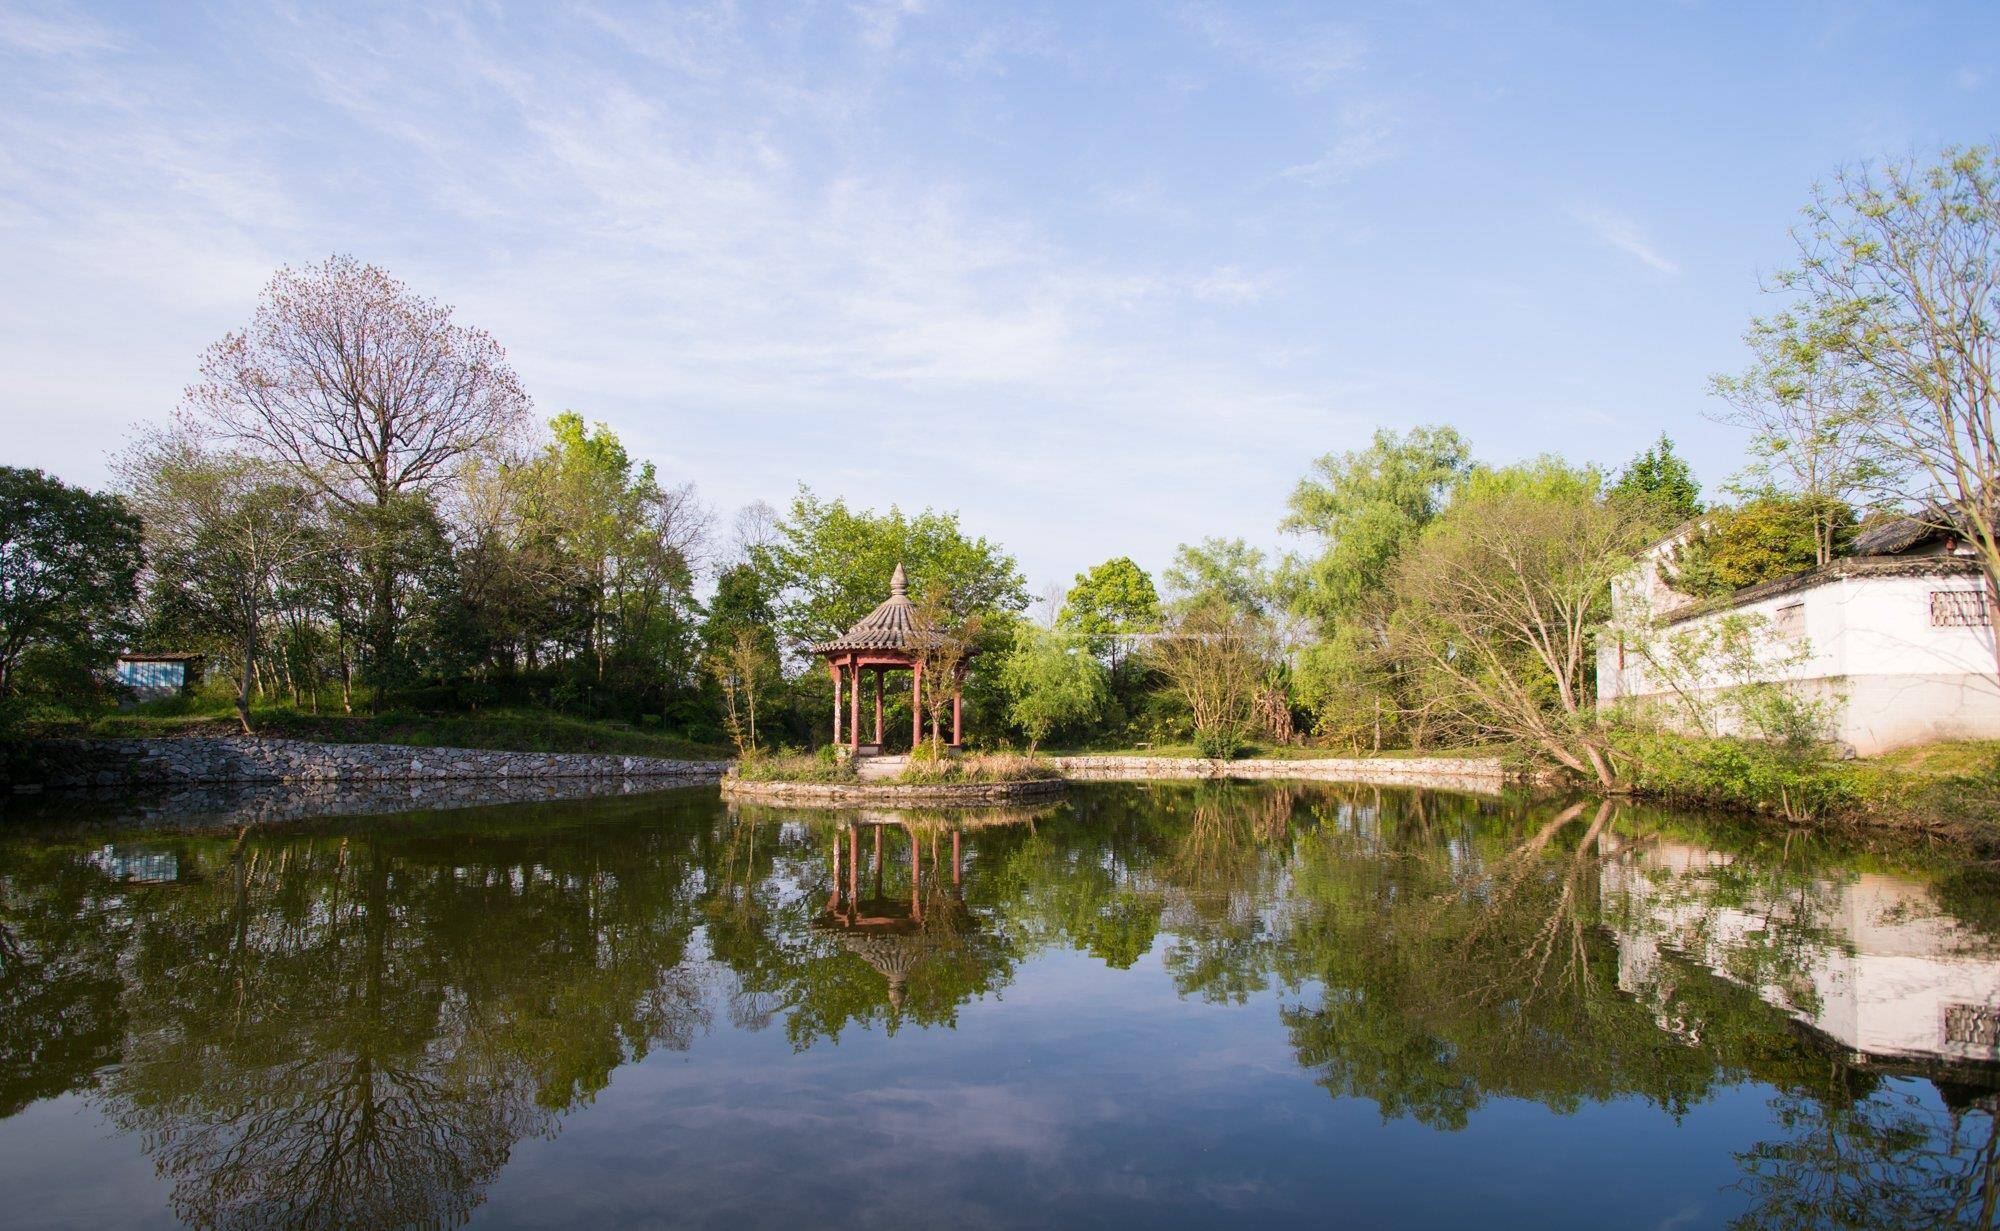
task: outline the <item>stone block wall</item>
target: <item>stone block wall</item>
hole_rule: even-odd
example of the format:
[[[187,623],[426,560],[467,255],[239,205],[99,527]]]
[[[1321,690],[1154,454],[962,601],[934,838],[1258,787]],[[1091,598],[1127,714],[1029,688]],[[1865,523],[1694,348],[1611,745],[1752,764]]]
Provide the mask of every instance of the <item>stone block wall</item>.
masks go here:
[[[1193,758],[1118,756],[1050,757],[1050,761],[1064,776],[1073,780],[1152,780],[1223,779],[1332,781],[1368,785],[1403,786],[1496,793],[1506,784],[1505,769],[1498,758],[1365,758],[1212,760]]]
[[[53,788],[204,783],[282,782],[297,783],[569,778],[643,778],[713,781],[725,771],[728,763],[596,754],[558,754],[372,744],[330,744],[245,737],[213,737],[194,739],[63,740],[39,742],[18,750],[13,759],[15,783]]]

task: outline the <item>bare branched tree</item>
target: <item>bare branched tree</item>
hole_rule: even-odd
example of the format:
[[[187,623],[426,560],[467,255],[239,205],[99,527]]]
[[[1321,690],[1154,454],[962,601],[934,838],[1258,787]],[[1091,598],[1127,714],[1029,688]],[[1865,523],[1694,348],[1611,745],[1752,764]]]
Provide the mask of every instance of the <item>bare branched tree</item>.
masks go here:
[[[1803,498],[1812,516],[1817,565],[1830,563],[1847,507],[1867,501],[1878,489],[1887,471],[1867,429],[1873,418],[1874,400],[1870,387],[1829,350],[1822,330],[1811,320],[1789,312],[1754,322],[1746,337],[1757,359],[1741,376],[1716,376],[1710,389],[1730,407],[1715,419],[1750,432],[1751,463],[1744,477],[1750,495],[1774,488]]]
[[[116,464],[131,507],[141,515],[152,571],[182,592],[191,606],[229,627],[242,657],[235,708],[244,734],[254,734],[249,702],[265,618],[275,611],[280,577],[324,546],[316,515],[317,493],[272,460],[208,450],[191,430],[184,427],[145,434]]]
[[[1611,584],[1645,536],[1651,523],[1597,497],[1579,476],[1531,471],[1463,494],[1397,567],[1393,584],[1408,617],[1397,629],[1399,651],[1424,671],[1427,691],[1475,732],[1531,745],[1559,763],[1609,786],[1617,780],[1609,754],[1590,729],[1592,638]]]
[[[759,747],[757,733],[757,703],[761,685],[777,671],[777,662],[765,639],[753,628],[739,628],[732,639],[712,653],[708,661],[709,669],[724,692],[724,719],[727,730],[740,755],[755,756]]]
[[[319,265],[281,269],[264,291],[249,326],[214,343],[200,362],[201,379],[186,392],[185,409],[211,421],[237,444],[284,463],[335,500],[362,513],[383,514],[400,499],[451,482],[463,461],[521,428],[531,403],[498,343],[485,332],[456,322],[450,308],[418,295],[381,269],[336,255]],[[380,542],[370,554],[370,633],[378,663],[392,658],[396,630],[394,553]],[[386,517],[380,538],[394,533]]]
[[[1205,602],[1184,609],[1176,617],[1167,633],[1153,644],[1153,660],[1189,711],[1198,750],[1205,756],[1225,757],[1234,753],[1253,720],[1253,710],[1267,677],[1268,657],[1263,653],[1268,631],[1256,615],[1215,602]]]
[[[1779,288],[1802,294],[1820,344],[1869,384],[1873,400],[1867,433],[1889,475],[1885,489],[1934,515],[1941,527],[1966,536],[1984,565],[1989,604],[2000,605],[2000,388],[1996,388],[1996,358],[2000,358],[2000,152],[1991,147],[1947,148],[1934,166],[1911,159],[1844,170],[1817,192],[1796,232],[1800,265],[1779,278]]]
[[[984,624],[976,613],[956,620],[947,590],[934,583],[925,586],[912,606],[912,621],[917,634],[912,652],[919,668],[918,701],[928,715],[930,741],[938,742],[954,697],[959,693]]]

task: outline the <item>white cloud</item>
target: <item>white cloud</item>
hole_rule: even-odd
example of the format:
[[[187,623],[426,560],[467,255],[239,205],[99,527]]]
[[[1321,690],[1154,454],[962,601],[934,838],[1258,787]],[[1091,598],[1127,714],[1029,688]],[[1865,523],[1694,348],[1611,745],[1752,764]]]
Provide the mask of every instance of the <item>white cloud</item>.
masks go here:
[[[1366,46],[1356,34],[1346,27],[1321,23],[1269,32],[1258,30],[1228,10],[1207,0],[1193,0],[1180,6],[1175,12],[1183,23],[1229,57],[1269,75],[1296,91],[1309,93],[1327,89],[1360,65]]]
[[[113,49],[119,43],[104,26],[61,5],[47,7],[39,14],[22,5],[0,3],[0,45],[39,56],[64,56]]]
[[[1658,250],[1635,221],[1627,217],[1606,210],[1582,208],[1572,211],[1573,218],[1591,232],[1600,242],[1627,254],[1660,273],[1675,276],[1681,271],[1679,265]]]
[[[1954,76],[1955,84],[1961,89],[1969,92],[1978,90],[1984,85],[1989,76],[1986,72],[1968,67],[1959,69]]]
[[[1314,186],[1324,186],[1346,180],[1359,171],[1388,159],[1393,153],[1390,142],[1401,128],[1401,120],[1380,104],[1357,103],[1342,106],[1336,115],[1334,139],[1317,159],[1286,168],[1280,176]]]
[[[853,5],[851,10],[860,24],[863,41],[880,50],[894,46],[900,36],[905,19],[923,12],[925,5],[924,0],[864,0]]]

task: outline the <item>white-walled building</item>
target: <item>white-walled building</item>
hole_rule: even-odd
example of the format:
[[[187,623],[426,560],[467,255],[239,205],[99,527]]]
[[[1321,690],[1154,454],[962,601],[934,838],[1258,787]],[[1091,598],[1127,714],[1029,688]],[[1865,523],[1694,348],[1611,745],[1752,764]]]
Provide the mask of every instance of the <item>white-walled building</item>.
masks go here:
[[[1980,567],[1964,543],[1916,519],[1903,519],[1857,538],[1853,555],[1819,568],[1744,589],[1719,602],[1699,602],[1671,589],[1664,578],[1674,552],[1693,531],[1692,525],[1649,548],[1638,568],[1613,587],[1613,625],[1599,642],[1597,672],[1599,703],[1656,701],[1668,715],[1679,708],[1673,683],[1649,663],[1638,643],[1643,637],[1655,646],[1679,630],[1700,628],[1735,614],[1760,617],[1764,680],[1786,683],[1804,695],[1826,699],[1834,713],[1833,736],[1861,756],[1935,739],[2000,737],[2000,679],[1996,679],[1993,620]],[[1691,690],[1699,696],[1727,687],[1728,681],[1710,677]]]
[[[1619,987],[1637,995],[1659,986],[1663,951],[1678,954],[1753,989],[1762,999],[1858,1054],[1872,1059],[1989,1064],[2000,1060],[2000,947],[1938,906],[1929,888],[1900,876],[1871,872],[1796,885],[1743,901],[1710,887],[1733,857],[1704,847],[1672,841],[1635,846],[1629,858],[1606,861],[1601,883],[1619,939]],[[1753,955],[1782,952],[1785,960],[1760,969]],[[1607,849],[1621,846],[1617,838],[1606,838]]]

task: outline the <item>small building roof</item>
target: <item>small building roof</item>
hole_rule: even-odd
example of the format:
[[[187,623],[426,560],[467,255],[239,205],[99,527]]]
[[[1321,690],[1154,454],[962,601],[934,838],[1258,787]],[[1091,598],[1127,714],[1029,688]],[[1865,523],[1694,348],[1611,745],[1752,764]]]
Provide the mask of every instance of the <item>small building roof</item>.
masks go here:
[[[117,660],[123,662],[191,662],[205,660],[205,654],[194,652],[150,652],[130,651],[121,653],[117,656]]]
[[[1852,542],[1852,553],[1857,556],[1879,556],[1900,554],[1938,537],[1953,534],[1943,513],[1933,510],[1916,515],[1895,517],[1858,534]]]
[[[1663,615],[1661,623],[1669,626],[1772,598],[1807,590],[1847,578],[1914,577],[1977,577],[1983,575],[1979,562],[1965,557],[1947,556],[1899,557],[1879,554],[1838,558],[1828,564],[1749,586],[1709,601],[1692,603]]]
[[[902,564],[898,563],[891,578],[889,598],[836,639],[813,648],[815,653],[823,655],[856,651],[886,651],[907,652],[929,646],[935,635],[927,633],[918,627],[914,614],[914,606],[907,596],[907,582]]]

